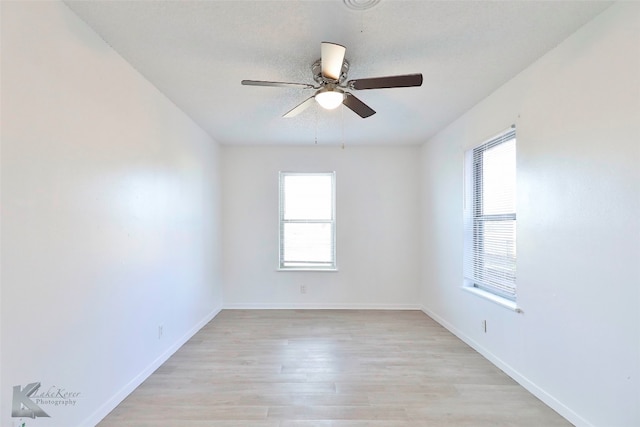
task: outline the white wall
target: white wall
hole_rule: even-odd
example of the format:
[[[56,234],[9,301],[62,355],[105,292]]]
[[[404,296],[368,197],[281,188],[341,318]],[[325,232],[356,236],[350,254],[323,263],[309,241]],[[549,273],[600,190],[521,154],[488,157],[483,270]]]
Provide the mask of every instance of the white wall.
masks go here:
[[[223,147],[223,165],[224,281],[225,307],[417,308],[419,276],[419,202],[417,197],[419,181],[419,147],[350,147],[320,146],[304,147]],[[336,171],[337,245],[338,272],[278,272],[278,174],[279,170],[304,172],[315,171]],[[306,285],[307,293],[301,294],[300,285]]]
[[[613,6],[429,141],[422,151],[423,191],[424,243],[422,301],[426,311],[476,348],[578,426],[627,427],[640,425],[640,165],[640,3],[626,3]],[[462,290],[462,199],[463,152],[513,123],[517,124],[518,164],[518,303],[525,312],[520,315]],[[483,334],[480,324],[485,318],[488,322],[488,332]]]
[[[11,426],[10,411],[12,386],[41,381],[43,391],[54,385],[81,394],[75,407],[42,405],[52,418],[25,421],[32,426],[89,426],[96,422],[187,338],[216,313],[222,303],[219,270],[219,153],[216,143],[142,77],[60,2],[2,2],[2,213],[2,299],[1,313],[2,383],[1,426]],[[164,336],[158,339],[158,325],[164,325]]]

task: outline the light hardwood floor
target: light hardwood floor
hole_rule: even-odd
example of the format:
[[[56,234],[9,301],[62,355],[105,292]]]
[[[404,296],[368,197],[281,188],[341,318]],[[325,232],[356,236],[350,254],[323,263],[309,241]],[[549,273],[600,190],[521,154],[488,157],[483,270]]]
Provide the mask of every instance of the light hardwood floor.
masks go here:
[[[538,427],[571,426],[568,422],[520,386],[464,343],[420,311],[280,310],[225,310],[209,323],[101,422],[98,427],[205,427],[352,427],[525,426]]]

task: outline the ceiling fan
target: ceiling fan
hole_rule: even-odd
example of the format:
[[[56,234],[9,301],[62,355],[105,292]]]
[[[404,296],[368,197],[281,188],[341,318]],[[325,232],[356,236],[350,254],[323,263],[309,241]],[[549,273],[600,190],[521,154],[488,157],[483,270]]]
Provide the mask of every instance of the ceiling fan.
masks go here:
[[[338,44],[327,42],[321,42],[321,58],[312,64],[313,78],[317,84],[296,83],[248,80],[242,80],[241,85],[258,86],[285,87],[296,87],[304,89],[312,89],[316,91],[313,95],[283,115],[286,118],[294,117],[310,106],[314,99],[325,109],[335,109],[342,103],[361,117],[366,118],[372,115],[376,112],[348,91],[353,90],[359,90],[404,87],[422,86],[423,77],[421,73],[351,80],[347,80],[349,64],[345,59],[346,48]]]

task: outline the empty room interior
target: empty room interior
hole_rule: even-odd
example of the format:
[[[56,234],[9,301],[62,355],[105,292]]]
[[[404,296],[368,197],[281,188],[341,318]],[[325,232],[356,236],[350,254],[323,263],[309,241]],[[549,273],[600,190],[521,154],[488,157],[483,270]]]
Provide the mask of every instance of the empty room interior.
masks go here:
[[[282,1],[1,1],[1,125],[0,425],[9,427],[162,426],[274,427],[527,426],[636,427],[640,424],[640,7],[639,1],[403,1],[381,0]]]

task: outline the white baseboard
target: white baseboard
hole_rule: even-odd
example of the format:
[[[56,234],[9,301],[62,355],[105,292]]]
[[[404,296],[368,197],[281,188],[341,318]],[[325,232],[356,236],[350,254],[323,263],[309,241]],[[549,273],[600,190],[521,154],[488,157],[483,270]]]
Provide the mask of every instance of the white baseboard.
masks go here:
[[[166,361],[183,345],[216,316],[222,309],[222,307],[218,307],[202,319],[192,328],[145,368],[142,372],[137,375],[82,423],[81,426],[95,426],[104,418]]]
[[[593,427],[593,425],[580,416],[568,407],[519,372],[507,363],[495,355],[438,315],[422,305],[421,311],[459,338],[508,375],[527,390],[566,419],[577,427]]]
[[[305,309],[314,310],[394,310],[421,310],[420,305],[406,304],[342,304],[311,304],[302,303],[274,304],[251,303],[253,304],[225,304],[224,309],[264,310],[307,310]]]

